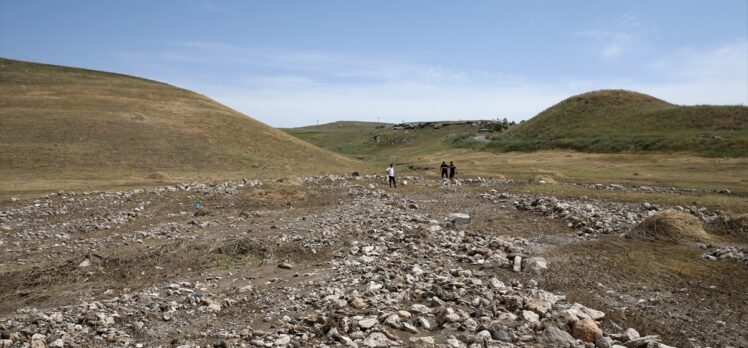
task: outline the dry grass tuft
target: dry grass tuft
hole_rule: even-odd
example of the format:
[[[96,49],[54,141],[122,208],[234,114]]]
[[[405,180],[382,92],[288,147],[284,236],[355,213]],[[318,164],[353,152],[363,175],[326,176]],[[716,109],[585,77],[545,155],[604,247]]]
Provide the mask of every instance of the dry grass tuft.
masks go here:
[[[169,181],[171,178],[168,174],[162,171],[158,171],[151,174],[147,177],[148,179],[158,181],[160,182]]]
[[[718,218],[711,221],[705,225],[705,229],[711,233],[733,237],[748,236],[748,214],[740,214],[742,215],[725,216],[721,216]]]
[[[636,239],[647,239],[674,242],[708,242],[713,239],[704,229],[702,223],[693,215],[672,210],[667,210],[658,213],[646,219],[635,228],[627,234],[628,237]]]

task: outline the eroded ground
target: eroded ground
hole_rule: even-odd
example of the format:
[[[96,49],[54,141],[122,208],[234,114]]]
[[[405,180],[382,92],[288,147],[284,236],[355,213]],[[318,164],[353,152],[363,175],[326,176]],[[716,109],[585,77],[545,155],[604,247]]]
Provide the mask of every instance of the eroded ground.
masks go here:
[[[386,188],[381,178],[328,177],[223,183],[216,185],[191,184],[120,192],[60,192],[45,196],[5,200],[0,205],[0,347],[47,346],[317,346],[324,345],[391,346],[404,345],[483,346],[584,346],[582,339],[604,346],[616,343],[630,347],[666,345],[685,347],[748,346],[748,266],[742,253],[747,243],[744,234],[722,233],[712,246],[632,240],[620,236],[650,213],[668,207],[587,199],[568,201],[518,192],[514,183],[503,180],[467,180],[458,186],[417,178],[395,190]],[[736,247],[736,257],[713,261],[701,256],[727,246]],[[467,213],[471,222],[447,222],[450,213]],[[706,221],[718,215],[692,206],[692,211]],[[542,270],[538,256],[547,259],[548,270]]]

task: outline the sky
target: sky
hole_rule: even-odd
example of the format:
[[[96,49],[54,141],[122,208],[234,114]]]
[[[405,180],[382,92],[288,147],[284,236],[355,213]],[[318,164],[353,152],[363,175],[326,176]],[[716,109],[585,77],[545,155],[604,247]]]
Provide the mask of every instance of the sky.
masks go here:
[[[158,1],[77,1],[0,0],[0,57],[122,73],[157,80],[201,93],[252,117],[276,127],[293,127],[344,120],[395,122],[410,121],[508,118],[515,121],[527,119],[571,95],[599,89],[627,89],[646,93],[676,104],[748,104],[748,0],[697,1],[673,0],[594,1],[590,0],[502,1],[381,0],[259,1],[166,0]]]

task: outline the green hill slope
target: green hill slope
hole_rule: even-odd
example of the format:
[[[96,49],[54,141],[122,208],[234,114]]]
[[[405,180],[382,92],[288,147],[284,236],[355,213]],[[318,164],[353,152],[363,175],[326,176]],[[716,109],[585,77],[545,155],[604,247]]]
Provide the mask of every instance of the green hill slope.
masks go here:
[[[454,148],[464,139],[473,139],[477,136],[482,137],[493,134],[485,129],[492,126],[493,121],[432,122],[414,123],[402,125],[396,125],[383,123],[348,121],[340,121],[323,125],[284,129],[288,133],[303,140],[327,149],[363,160],[380,161],[396,161],[400,159],[416,157]]]
[[[682,106],[674,105],[644,94],[620,90],[601,90],[571,97],[549,108],[526,122],[512,128],[496,139],[489,147],[501,151],[521,150],[525,151],[552,148],[567,148],[585,151],[600,151],[604,152],[660,150],[667,151],[685,151],[707,155],[748,156],[748,106]]]
[[[269,176],[293,174],[307,174],[346,170],[356,162],[307,143],[237,112],[199,94],[162,83],[124,75],[80,69],[0,59],[0,177],[0,181],[43,180],[135,180],[150,177],[180,179],[196,177],[207,178],[220,178],[232,176]]]

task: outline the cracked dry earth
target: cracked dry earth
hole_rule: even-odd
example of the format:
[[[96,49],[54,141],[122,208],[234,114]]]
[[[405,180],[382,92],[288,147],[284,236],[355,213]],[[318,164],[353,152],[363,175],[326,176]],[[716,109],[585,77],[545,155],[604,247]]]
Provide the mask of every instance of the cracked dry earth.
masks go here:
[[[5,200],[0,205],[0,347],[210,347],[335,346],[381,347],[398,346],[432,347],[748,347],[747,279],[743,240],[732,240],[735,258],[709,259],[701,256],[716,246],[676,245],[628,240],[619,236],[660,206],[593,201],[570,201],[513,193],[511,181],[467,180],[452,186],[417,177],[395,191],[385,187],[381,178],[328,176],[305,178],[300,182],[254,181],[180,185],[120,192],[59,192],[45,196]],[[703,220],[715,216],[703,210],[695,210]]]

